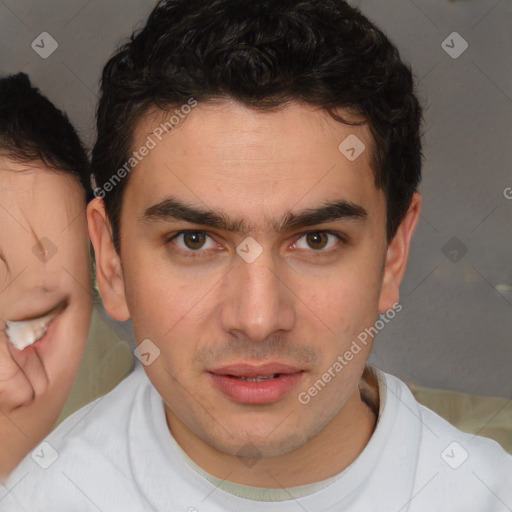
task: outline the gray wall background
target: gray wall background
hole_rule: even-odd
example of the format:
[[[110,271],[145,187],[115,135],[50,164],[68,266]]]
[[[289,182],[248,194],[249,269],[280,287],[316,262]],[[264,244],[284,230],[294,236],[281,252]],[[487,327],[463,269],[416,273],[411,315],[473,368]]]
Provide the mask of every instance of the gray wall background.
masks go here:
[[[512,141],[512,0],[353,0],[352,4],[358,7],[387,33],[413,68],[418,81],[418,92],[425,106],[425,167],[421,190],[424,200],[423,214],[412,245],[409,265],[402,288],[401,301],[404,309],[379,333],[371,360],[373,364],[404,379],[421,385],[512,398],[512,188],[511,151]],[[0,74],[27,71],[35,85],[68,114],[89,147],[94,139],[94,111],[100,73],[107,58],[149,14],[154,2],[150,0],[102,1],[98,0],[0,0]],[[59,47],[44,60],[31,46],[33,40],[41,53],[51,50],[51,40],[42,32],[48,32]],[[119,333],[126,338],[131,334],[130,325],[117,325]]]

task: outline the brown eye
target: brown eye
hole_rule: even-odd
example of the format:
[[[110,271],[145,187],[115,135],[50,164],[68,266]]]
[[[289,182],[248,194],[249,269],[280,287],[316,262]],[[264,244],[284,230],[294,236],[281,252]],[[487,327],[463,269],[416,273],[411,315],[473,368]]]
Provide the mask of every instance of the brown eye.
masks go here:
[[[294,248],[303,251],[316,252],[320,254],[327,253],[344,243],[344,239],[339,234],[328,231],[311,231],[303,234],[294,244]]]
[[[166,241],[168,243],[176,247],[180,250],[182,255],[191,256],[201,256],[209,254],[211,255],[212,250],[219,249],[212,237],[208,232],[193,230],[184,230],[179,232]]]
[[[325,248],[329,242],[329,238],[327,233],[323,232],[311,232],[306,235],[306,241],[310,248],[318,250]]]
[[[206,239],[206,234],[203,232],[188,232],[183,234],[183,241],[185,245],[188,249],[194,250],[198,250],[202,248],[205,243]]]

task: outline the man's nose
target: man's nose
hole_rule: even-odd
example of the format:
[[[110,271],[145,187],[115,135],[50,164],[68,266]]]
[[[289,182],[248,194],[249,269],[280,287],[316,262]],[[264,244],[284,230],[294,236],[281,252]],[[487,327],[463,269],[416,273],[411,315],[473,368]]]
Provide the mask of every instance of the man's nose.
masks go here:
[[[262,342],[271,335],[281,331],[290,331],[294,327],[296,319],[294,300],[294,294],[287,284],[284,272],[284,267],[274,263],[272,255],[262,253],[255,262],[249,263],[240,258],[235,261],[233,270],[227,274],[226,279],[222,286],[224,297],[221,315],[221,325],[224,331],[236,335],[243,335],[255,342]]]

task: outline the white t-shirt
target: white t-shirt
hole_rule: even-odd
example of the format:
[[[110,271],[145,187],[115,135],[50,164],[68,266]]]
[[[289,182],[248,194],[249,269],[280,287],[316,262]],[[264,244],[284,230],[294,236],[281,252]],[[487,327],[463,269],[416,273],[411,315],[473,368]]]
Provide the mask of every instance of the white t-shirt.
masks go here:
[[[418,403],[404,383],[395,377],[375,370],[379,384],[380,404],[379,418],[372,437],[358,458],[341,473],[323,482],[284,490],[267,490],[226,483],[224,487],[190,461],[173,438],[166,423],[163,401],[140,366],[110,393],[81,409],[66,420],[22,462],[0,489],[0,511],[5,512],[150,512],[218,512],[222,511],[267,512],[406,512],[502,512],[512,510],[512,458],[494,441],[460,432],[433,412]]]

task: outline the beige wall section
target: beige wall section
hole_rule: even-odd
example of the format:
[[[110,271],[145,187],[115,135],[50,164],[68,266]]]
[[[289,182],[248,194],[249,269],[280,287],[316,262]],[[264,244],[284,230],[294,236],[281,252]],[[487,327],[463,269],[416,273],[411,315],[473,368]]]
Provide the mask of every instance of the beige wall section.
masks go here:
[[[69,397],[65,404],[57,421],[56,426],[68,416],[83,406],[107,393],[111,390],[132,371],[134,364],[134,358],[132,350],[127,342],[119,338],[111,328],[103,320],[95,307],[93,311],[91,326],[83,358]]]

